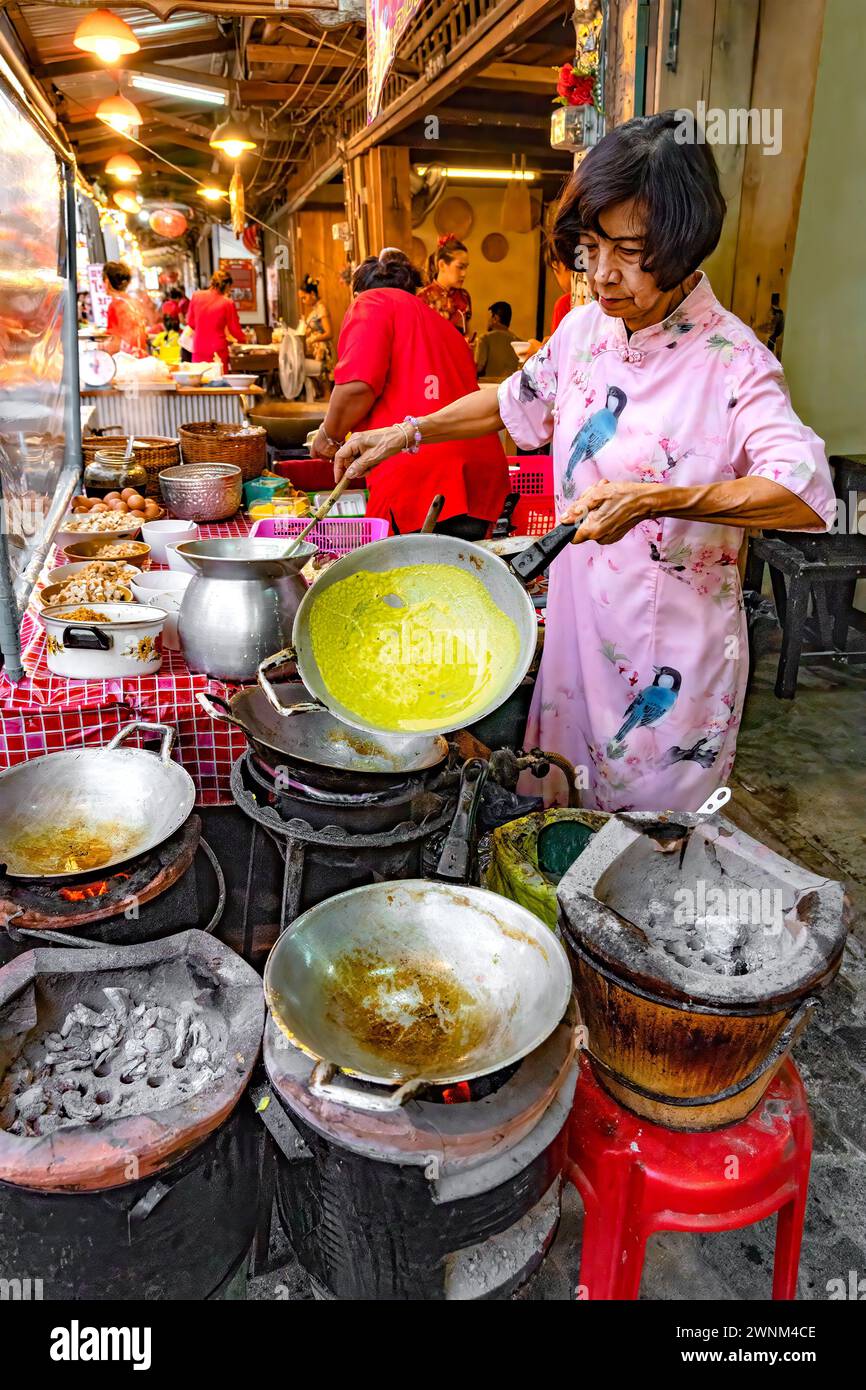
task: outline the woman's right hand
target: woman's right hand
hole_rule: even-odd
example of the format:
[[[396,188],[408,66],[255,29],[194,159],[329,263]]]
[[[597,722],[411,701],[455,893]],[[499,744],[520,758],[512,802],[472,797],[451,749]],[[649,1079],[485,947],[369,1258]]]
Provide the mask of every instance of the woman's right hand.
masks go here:
[[[406,431],[398,425],[354,433],[340,448],[334,457],[334,479],[337,484],[346,473],[351,478],[361,478],[379,463],[407,449]]]

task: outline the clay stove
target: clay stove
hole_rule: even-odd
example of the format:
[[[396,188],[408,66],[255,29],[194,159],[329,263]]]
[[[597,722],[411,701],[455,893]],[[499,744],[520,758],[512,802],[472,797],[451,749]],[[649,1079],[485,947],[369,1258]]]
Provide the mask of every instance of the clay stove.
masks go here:
[[[563,933],[574,967],[577,996],[589,1031],[589,1055],[600,1082],[613,1096],[638,1114],[674,1127],[708,1129],[742,1118],[756,1105],[839,966],[847,932],[843,885],[817,876],[780,857],[720,816],[631,813],[611,817],[563,877],[558,890]]]
[[[34,943],[57,945],[128,944],[155,939],[204,924],[208,910],[212,913],[204,929],[212,932],[220,920],[225,904],[225,883],[218,860],[202,834],[201,818],[193,813],[175,833],[158,846],[108,871],[104,870],[60,878],[19,878],[0,873],[0,964],[33,947]],[[198,869],[201,864],[204,876],[211,872],[217,889],[202,891]]]
[[[576,1080],[574,1018],[569,1014],[542,1046],[521,1061],[497,1073],[448,1087],[432,1087],[402,1104],[395,1089],[336,1075],[315,1074],[315,1063],[285,1038],[269,1017],[265,1030],[264,1057],[274,1100],[260,1115],[278,1146],[276,1189],[279,1217],[318,1298],[368,1300],[492,1300],[512,1297],[539,1267],[558,1229],[566,1127]]]
[[[259,1051],[264,1009],[261,980],[233,951],[204,933],[191,930],[157,942],[125,947],[43,948],[21,955],[0,971],[0,1268],[42,1270],[46,1298],[204,1298],[213,1296],[245,1261],[255,1231],[258,1189],[257,1136],[249,1107],[241,1101]]]

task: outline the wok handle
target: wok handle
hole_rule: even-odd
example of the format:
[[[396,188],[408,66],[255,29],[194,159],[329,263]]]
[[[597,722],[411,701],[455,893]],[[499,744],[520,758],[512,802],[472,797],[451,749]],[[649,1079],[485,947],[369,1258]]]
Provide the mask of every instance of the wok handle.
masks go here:
[[[318,712],[326,707],[317,701],[298,703],[291,706],[283,705],[267,677],[266,673],[296,660],[295,649],[289,646],[268,657],[257,668],[257,682],[273,709],[283,717],[289,717],[297,714]]]
[[[402,1084],[393,1092],[380,1094],[375,1092],[368,1092],[352,1086],[348,1081],[334,1079],[341,1075],[335,1064],[322,1060],[315,1066],[310,1076],[309,1089],[316,1097],[353,1108],[367,1111],[388,1112],[397,1110],[415,1095],[426,1083],[421,1079],[412,1079]]]
[[[247,731],[244,726],[232,713],[228,702],[218,695],[209,695],[199,691],[196,697],[199,704],[212,719],[231,724],[241,730],[246,736]]]
[[[543,536],[531,546],[509,558],[509,564],[514,574],[526,584],[538,577],[572,540],[585,517],[581,517],[577,523],[562,523]]]
[[[172,727],[165,724],[149,721],[137,720],[124,726],[110,741],[106,746],[107,751],[113,750],[122,745],[133,732],[140,731],[146,731],[158,733],[161,739],[160,748],[158,756],[163,764],[169,763],[177,731]]]

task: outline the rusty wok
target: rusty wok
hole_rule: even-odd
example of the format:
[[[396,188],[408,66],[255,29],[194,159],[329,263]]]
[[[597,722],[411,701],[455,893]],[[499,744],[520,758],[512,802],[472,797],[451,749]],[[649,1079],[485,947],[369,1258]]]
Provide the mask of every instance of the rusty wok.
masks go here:
[[[365,885],[329,899],[304,912],[280,938],[268,958],[264,976],[265,996],[275,1023],[291,1043],[328,1066],[329,1080],[336,1068],[372,1082],[448,1085],[499,1070],[531,1052],[549,1036],[564,1014],[573,988],[568,960],[556,936],[535,916],[517,903],[479,888],[416,879]]]

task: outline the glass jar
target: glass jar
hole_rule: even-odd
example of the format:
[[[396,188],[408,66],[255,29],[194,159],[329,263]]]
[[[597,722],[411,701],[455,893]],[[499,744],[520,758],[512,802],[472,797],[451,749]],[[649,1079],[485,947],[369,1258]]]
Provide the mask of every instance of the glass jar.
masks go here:
[[[84,489],[87,496],[102,499],[109,493],[131,487],[144,496],[147,488],[147,473],[144,465],[131,458],[127,459],[121,451],[107,449],[97,452],[84,470]]]

